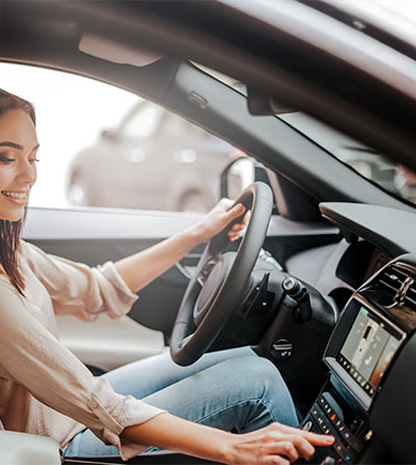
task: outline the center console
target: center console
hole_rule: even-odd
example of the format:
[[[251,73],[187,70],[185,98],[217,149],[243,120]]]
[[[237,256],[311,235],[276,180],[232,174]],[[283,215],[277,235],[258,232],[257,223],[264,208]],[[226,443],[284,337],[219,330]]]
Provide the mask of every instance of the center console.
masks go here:
[[[358,463],[371,443],[374,433],[371,417],[371,412],[396,361],[416,327],[416,275],[414,266],[404,262],[394,262],[385,267],[361,287],[351,298],[336,325],[324,355],[324,362],[329,370],[329,378],[304,420],[302,424],[303,429],[334,436],[336,440],[332,447],[318,448],[313,463],[337,464]]]

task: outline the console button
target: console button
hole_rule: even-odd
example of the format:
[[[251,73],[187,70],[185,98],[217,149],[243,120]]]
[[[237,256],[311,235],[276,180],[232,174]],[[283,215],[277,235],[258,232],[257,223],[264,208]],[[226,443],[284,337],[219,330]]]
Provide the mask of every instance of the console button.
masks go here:
[[[321,465],[336,465],[336,460],[332,457],[328,456],[322,461]]]
[[[347,463],[351,463],[353,461],[354,455],[353,451],[346,447],[339,441],[337,440],[332,447],[337,453],[341,458],[343,460]]]
[[[330,420],[334,423],[336,423],[337,419],[338,421],[338,415],[337,417],[336,413],[334,413],[330,416]]]
[[[326,434],[330,434],[330,430],[328,426],[324,424],[323,423],[322,428],[323,432]]]
[[[345,429],[346,430],[340,431],[341,435],[345,441],[350,446],[357,451],[361,450],[362,446],[361,442],[351,433],[349,431]]]
[[[316,406],[317,407],[313,407],[311,413],[321,431],[325,434],[332,434],[331,427],[330,428],[329,422],[325,415],[320,409],[320,408]]]

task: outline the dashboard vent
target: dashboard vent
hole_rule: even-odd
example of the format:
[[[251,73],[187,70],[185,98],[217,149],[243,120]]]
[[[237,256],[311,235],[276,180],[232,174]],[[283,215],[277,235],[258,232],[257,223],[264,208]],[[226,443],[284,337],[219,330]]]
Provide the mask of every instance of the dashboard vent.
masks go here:
[[[405,281],[409,276],[409,275],[406,271],[395,266],[391,266],[383,270],[379,276],[378,283],[381,286],[385,288],[388,293],[394,297]]]
[[[391,298],[392,302],[401,303],[413,310],[416,311],[416,277],[410,270],[404,267],[396,265],[391,265],[383,270],[378,277],[377,282],[378,287],[381,287],[386,294]]]
[[[404,302],[406,305],[408,307],[415,311],[416,311],[416,283],[413,283],[409,288],[404,299]]]

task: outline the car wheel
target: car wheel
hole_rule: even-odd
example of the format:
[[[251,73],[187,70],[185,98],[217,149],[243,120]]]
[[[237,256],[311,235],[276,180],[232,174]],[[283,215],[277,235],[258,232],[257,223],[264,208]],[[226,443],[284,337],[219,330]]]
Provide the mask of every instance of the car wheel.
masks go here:
[[[178,204],[178,210],[186,212],[207,213],[212,207],[206,199],[199,193],[195,192],[190,192],[192,193],[185,194],[181,199]]]
[[[68,189],[67,194],[68,201],[73,205],[79,205],[88,206],[97,205],[96,198],[95,200],[93,196],[91,187],[88,182],[82,174],[77,173],[72,176]]]

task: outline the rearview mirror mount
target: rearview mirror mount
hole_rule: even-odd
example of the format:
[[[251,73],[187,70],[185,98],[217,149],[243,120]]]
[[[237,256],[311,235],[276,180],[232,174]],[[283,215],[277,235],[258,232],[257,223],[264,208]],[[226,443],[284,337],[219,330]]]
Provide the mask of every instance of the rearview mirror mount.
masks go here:
[[[247,104],[248,110],[251,115],[260,116],[282,114],[293,113],[299,111],[299,109],[295,107],[288,102],[271,95],[253,87],[247,86]]]

